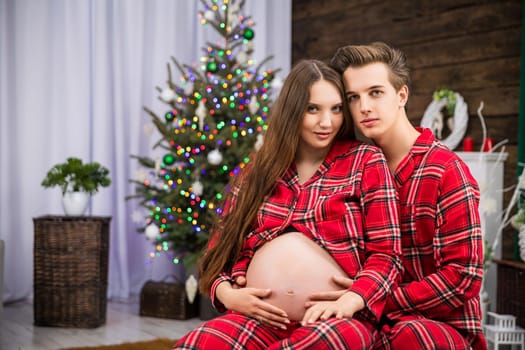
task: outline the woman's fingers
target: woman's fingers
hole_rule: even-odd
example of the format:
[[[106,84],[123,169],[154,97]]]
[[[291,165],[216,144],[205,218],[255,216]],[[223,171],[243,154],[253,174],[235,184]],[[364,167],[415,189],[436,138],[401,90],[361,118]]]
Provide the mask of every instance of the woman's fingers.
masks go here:
[[[259,298],[263,298],[268,297],[271,295],[271,289],[267,289],[251,288],[246,288],[246,291],[255,296]]]
[[[268,325],[278,328],[282,329],[286,329],[286,325],[290,323],[287,314],[282,310],[268,303],[261,301],[258,309],[256,318],[261,322]]]
[[[261,323],[272,326],[273,327],[281,329],[286,329],[288,324],[291,322],[287,319],[287,318],[270,313],[265,312],[261,310],[260,316],[256,317]]]

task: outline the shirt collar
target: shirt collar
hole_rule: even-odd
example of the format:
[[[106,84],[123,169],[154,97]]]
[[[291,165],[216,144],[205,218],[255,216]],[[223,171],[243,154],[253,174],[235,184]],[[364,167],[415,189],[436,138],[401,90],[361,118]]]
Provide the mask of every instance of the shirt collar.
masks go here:
[[[336,140],[330,149],[327,155],[317,171],[312,178],[313,179],[323,175],[330,167],[333,162],[340,156],[348,152],[357,141],[353,140]],[[293,162],[286,172],[281,181],[285,182],[289,185],[294,185],[298,183],[297,171],[296,169],[295,162]]]
[[[409,180],[416,166],[420,162],[415,159],[421,157],[429,151],[432,145],[435,140],[435,138],[431,130],[427,128],[416,127],[416,130],[420,132],[420,134],[412,147],[405,157],[400,163],[397,168],[394,175],[395,182],[398,189]]]
[[[416,130],[420,132],[420,135],[419,135],[410,151],[414,155],[426,153],[430,149],[432,145],[435,140],[435,138],[432,132],[429,128],[416,127]]]

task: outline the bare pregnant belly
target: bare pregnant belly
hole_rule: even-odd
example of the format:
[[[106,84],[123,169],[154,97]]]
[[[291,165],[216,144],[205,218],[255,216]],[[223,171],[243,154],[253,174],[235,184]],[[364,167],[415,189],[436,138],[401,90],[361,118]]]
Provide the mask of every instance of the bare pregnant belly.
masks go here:
[[[316,292],[337,290],[342,289],[330,280],[332,275],[348,276],[327,251],[301,233],[297,232],[290,232],[282,235],[265,244],[257,250],[247,270],[247,287],[266,288],[273,290],[271,296],[264,300],[280,308],[286,312],[291,320],[301,320],[306,310],[304,306],[310,294]]]

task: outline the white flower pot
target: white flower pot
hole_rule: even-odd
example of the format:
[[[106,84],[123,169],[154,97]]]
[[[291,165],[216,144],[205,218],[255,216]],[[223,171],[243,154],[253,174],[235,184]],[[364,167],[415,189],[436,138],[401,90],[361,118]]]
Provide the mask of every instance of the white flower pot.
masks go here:
[[[69,216],[80,216],[84,215],[88,205],[90,195],[86,192],[66,192],[62,198],[62,203],[65,214]]]
[[[481,315],[482,317],[481,322],[482,326],[487,324],[488,313],[490,305],[490,301],[488,295],[488,293],[482,288],[480,295],[480,300]]]

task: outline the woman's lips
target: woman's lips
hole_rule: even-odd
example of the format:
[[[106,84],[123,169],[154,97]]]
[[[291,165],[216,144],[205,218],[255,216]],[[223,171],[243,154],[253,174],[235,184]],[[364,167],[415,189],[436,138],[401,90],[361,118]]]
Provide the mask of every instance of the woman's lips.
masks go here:
[[[315,134],[318,138],[325,139],[329,138],[331,134],[331,133],[328,132],[324,133],[316,132]]]

